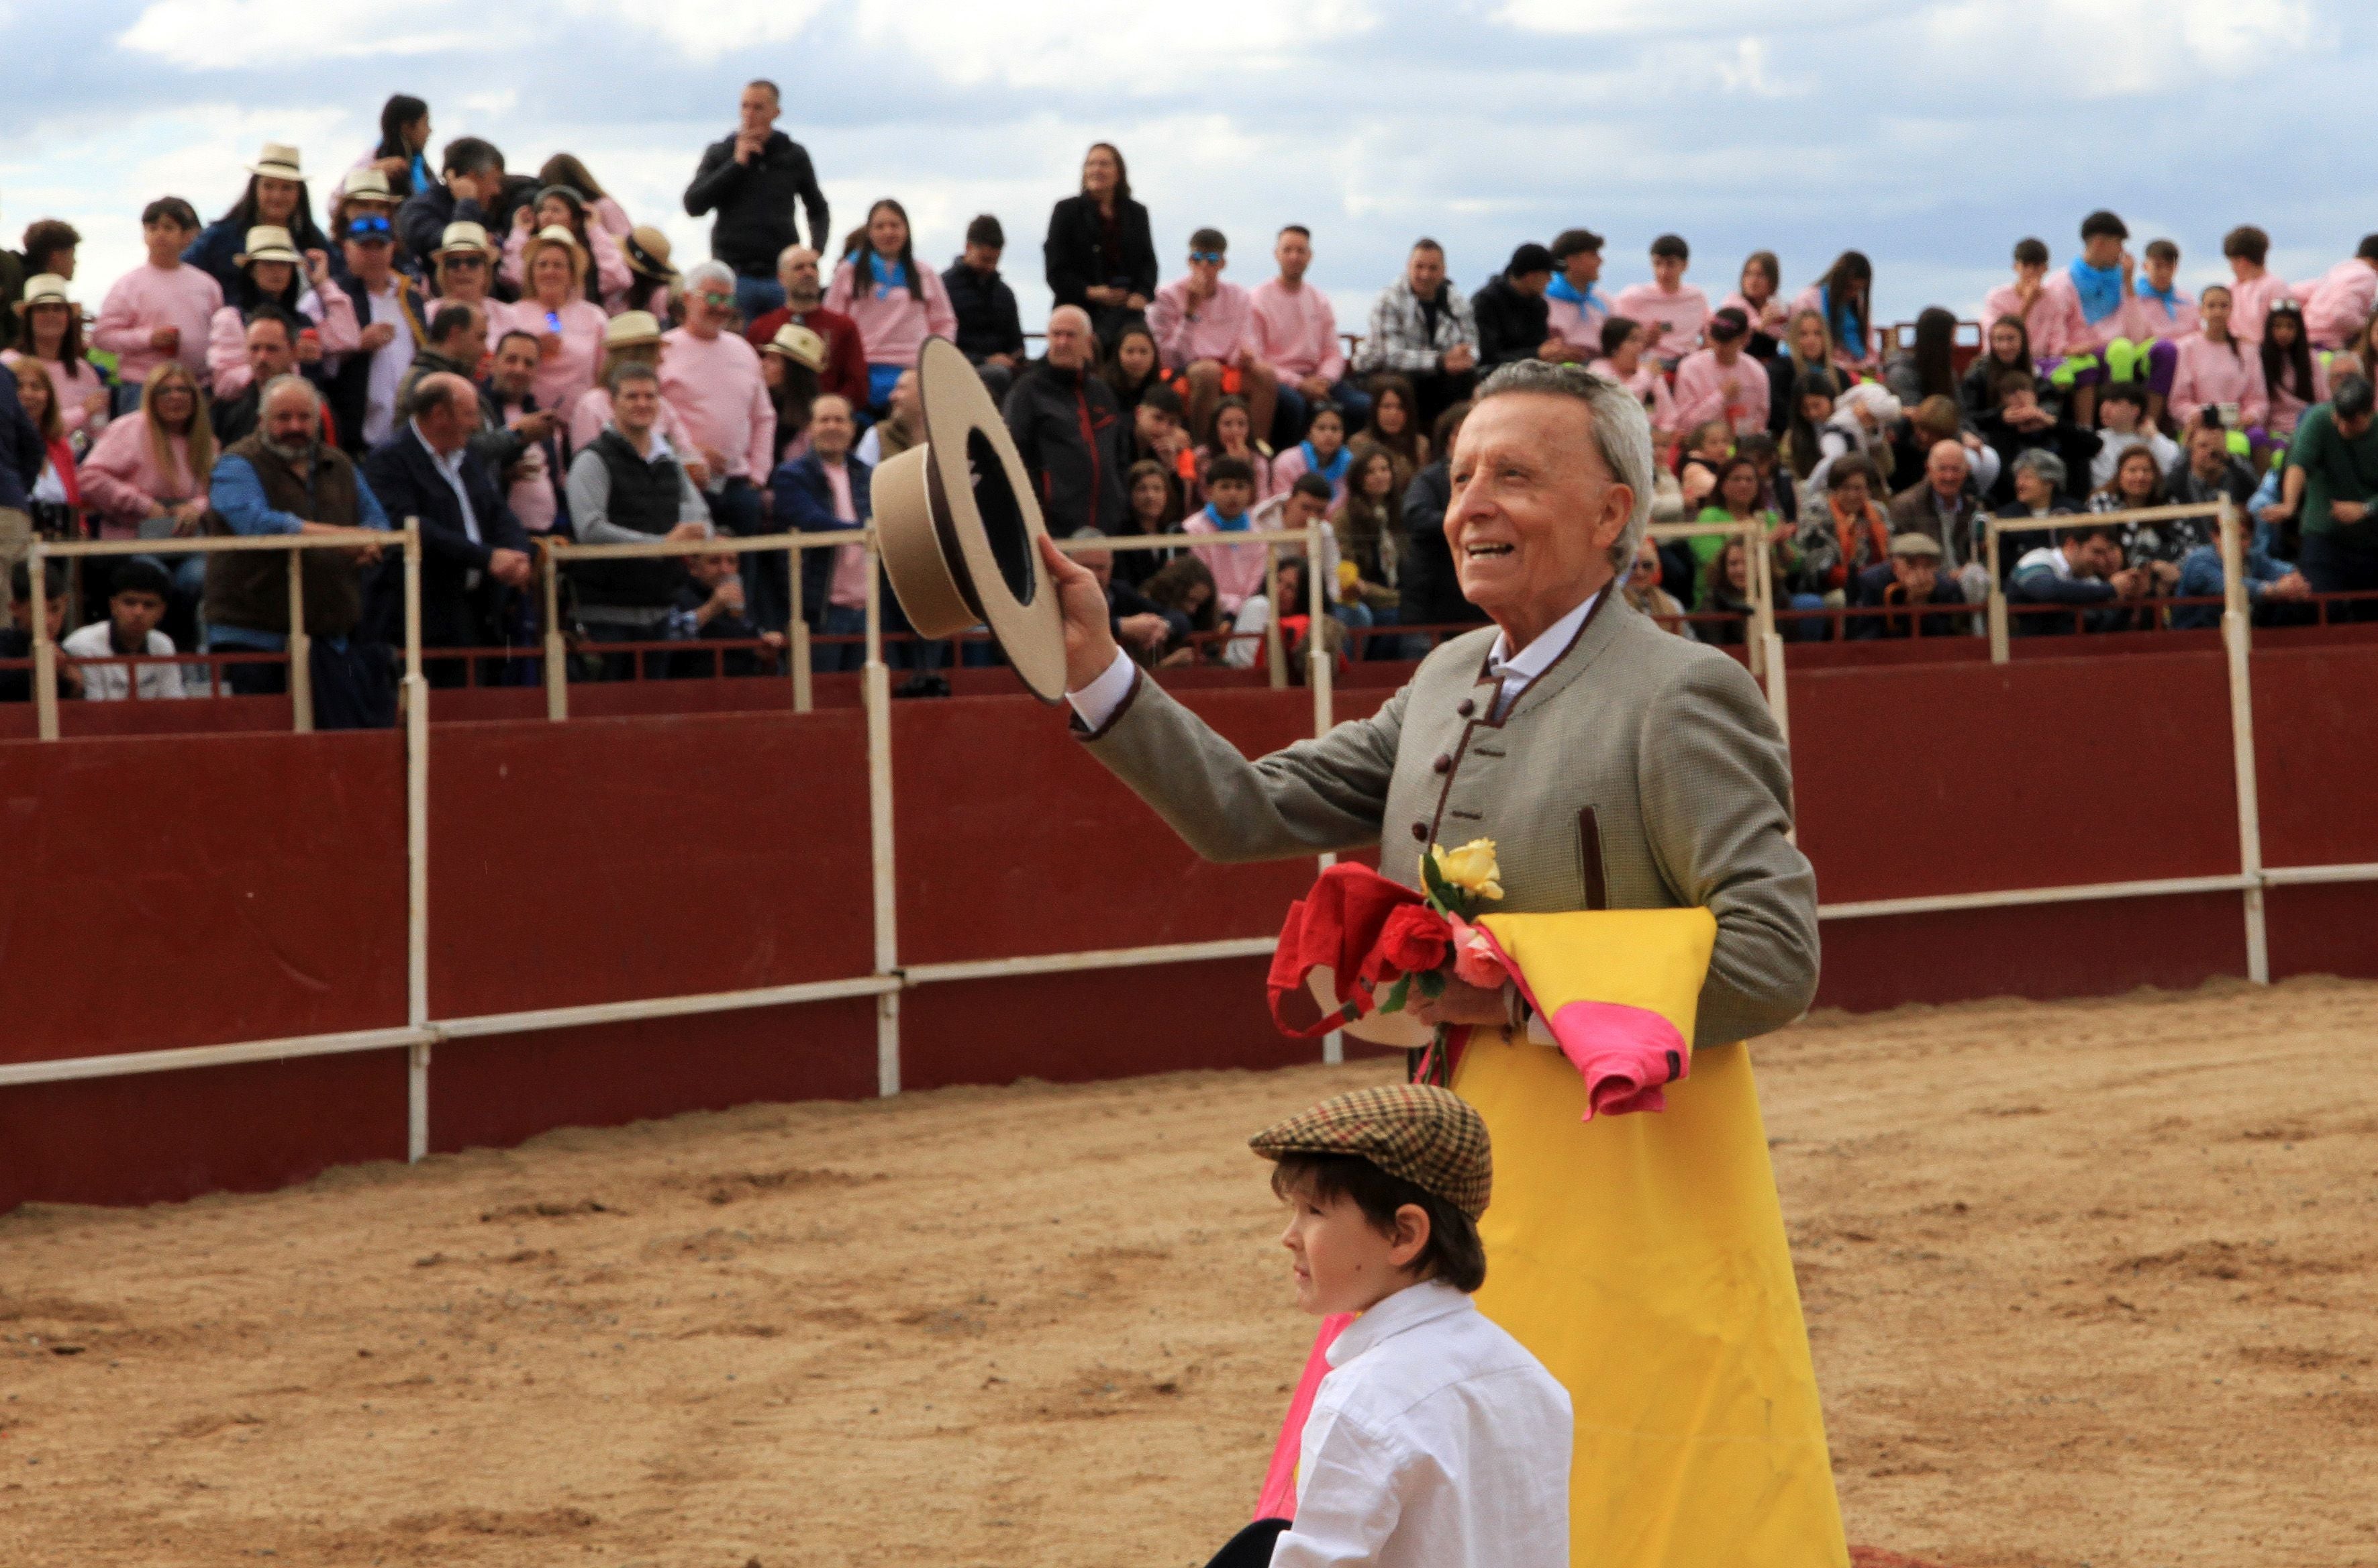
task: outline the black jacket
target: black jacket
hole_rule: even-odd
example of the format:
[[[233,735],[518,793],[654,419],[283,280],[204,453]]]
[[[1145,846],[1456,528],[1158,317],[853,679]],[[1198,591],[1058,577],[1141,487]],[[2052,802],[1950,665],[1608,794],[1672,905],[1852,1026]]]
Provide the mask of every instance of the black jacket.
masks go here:
[[[1482,368],[1533,358],[1550,335],[1547,301],[1541,296],[1530,296],[1513,285],[1505,275],[1496,275],[1472,297]]]
[[[1886,561],[1861,572],[1854,580],[1854,604],[1859,608],[1893,610],[1899,613],[1847,618],[1848,640],[1907,639],[1915,634],[1905,596],[1897,584],[1892,566]],[[1944,572],[1937,578],[1928,605],[1942,607],[1942,612],[1922,615],[1921,635],[1928,639],[1957,636],[1963,629],[1959,622],[1970,620],[1970,607],[1955,579]]]
[[[962,259],[941,275],[957,320],[956,344],[977,365],[996,354],[1024,356],[1025,344],[1015,296],[998,272],[982,273],[966,265]]]
[[[402,528],[407,517],[418,517],[422,532],[421,600],[422,641],[426,646],[498,646],[504,641],[499,614],[507,590],[485,571],[494,548],[529,551],[527,534],[508,508],[487,464],[467,451],[460,473],[480,531],[478,543],[469,537],[459,500],[409,422],[366,456],[361,465],[365,481],[380,502],[392,528]],[[402,645],[401,561],[385,556],[366,620],[391,645]]]
[[[1450,497],[1449,469],[1442,458],[1420,469],[1409,486],[1403,501],[1402,516],[1408,551],[1401,568],[1402,620],[1412,624],[1480,623],[1488,619],[1463,597],[1443,525]]]
[[[708,146],[682,199],[686,212],[696,218],[715,211],[711,245],[713,255],[746,276],[775,278],[778,255],[799,238],[794,214],[796,200],[807,213],[812,247],[824,257],[836,254],[829,236],[829,210],[807,151],[780,131],[772,131],[755,163],[748,166],[735,161],[736,137],[730,136]]]
[[[1130,199],[1117,202],[1115,246],[1110,250],[1096,200],[1080,193],[1055,203],[1044,245],[1045,275],[1056,305],[1091,308],[1086,289],[1094,285],[1117,285],[1152,299],[1158,284],[1158,267],[1146,206]]]
[[[1989,495],[1995,508],[2002,509],[2014,499],[2013,471],[2016,459],[2025,452],[2036,449],[2048,451],[2063,462],[2067,477],[2060,493],[2076,500],[2087,493],[2092,463],[2101,444],[2101,438],[2061,417],[2043,430],[2023,430],[2006,424],[2002,410],[1991,410],[1978,420],[1979,432],[2001,458],[2001,472]]]
[[[245,252],[247,223],[236,223],[229,215],[205,226],[181,255],[184,262],[199,268],[216,278],[227,299],[234,297],[242,274],[234,258]],[[292,216],[291,232],[293,242],[301,254],[309,249],[321,249],[335,261],[341,253],[308,213],[302,211]]]
[[[400,260],[417,264],[422,275],[429,274],[428,256],[441,246],[446,226],[453,222],[475,222],[483,225],[491,243],[500,247],[510,232],[516,209],[534,203],[538,181],[528,175],[508,175],[495,211],[489,211],[474,199],[458,199],[442,182],[407,198],[399,209],[394,225],[401,249]],[[495,296],[509,302],[518,300],[518,288],[491,275],[491,289]],[[333,271],[343,272],[342,261]]]
[[[1087,526],[1118,533],[1128,510],[1124,480],[1132,426],[1108,386],[1095,375],[1057,369],[1043,360],[1034,364],[1015,382],[1005,400],[1004,418],[1039,497],[1049,529],[1061,538]]]
[[[15,373],[8,368],[0,365],[0,509],[27,511],[29,491],[39,479],[48,456],[40,432],[21,405]]]

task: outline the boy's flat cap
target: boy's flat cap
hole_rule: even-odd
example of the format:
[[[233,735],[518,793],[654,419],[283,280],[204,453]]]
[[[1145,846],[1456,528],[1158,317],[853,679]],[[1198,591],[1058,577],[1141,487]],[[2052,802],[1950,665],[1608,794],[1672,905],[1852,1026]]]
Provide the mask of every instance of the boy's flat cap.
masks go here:
[[[1255,1152],[1274,1161],[1288,1153],[1356,1155],[1423,1189],[1476,1220],[1488,1205],[1492,1186],[1491,1145],[1487,1127],[1475,1110],[1453,1093],[1430,1085],[1400,1084],[1359,1090],[1338,1095],[1262,1131],[1249,1140]]]

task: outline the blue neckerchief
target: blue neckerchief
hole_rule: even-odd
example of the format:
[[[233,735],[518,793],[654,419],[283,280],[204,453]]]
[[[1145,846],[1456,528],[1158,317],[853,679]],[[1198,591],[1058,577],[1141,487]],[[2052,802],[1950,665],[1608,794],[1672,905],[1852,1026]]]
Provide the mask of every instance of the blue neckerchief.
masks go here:
[[[1845,306],[1841,313],[1841,329],[1836,334],[1842,345],[1861,360],[1866,358],[1868,351],[1866,328],[1855,309]],[[1829,287],[1820,286],[1820,308],[1830,328],[1834,324]]]
[[[904,270],[895,270],[881,254],[869,249],[870,273],[874,284],[874,296],[880,300],[887,297],[894,287],[908,287],[908,277]]]
[[[434,188],[437,183],[422,152],[417,151],[413,155],[409,175],[414,192],[422,193]]]
[[[2176,322],[2178,315],[2178,291],[2176,282],[2170,286],[2159,291],[2143,281],[2137,284],[2139,292],[2144,296],[2161,301],[2168,316]]]
[[[1567,279],[1565,273],[1555,271],[1546,291],[1548,297],[1579,306],[1581,310],[1588,308],[1608,313],[1604,302],[1596,296],[1592,285],[1589,284],[1583,292],[1579,291]]]
[[[1231,516],[1225,516],[1219,512],[1215,504],[1209,502],[1204,509],[1205,514],[1219,532],[1248,532],[1251,526],[1250,516],[1245,511]]]
[[[1308,440],[1299,443],[1309,472],[1316,473],[1327,479],[1335,487],[1341,482],[1351,461],[1351,448],[1342,444],[1334,459],[1327,467],[1323,465],[1312,442]]]
[[[2116,312],[2120,308],[2121,282],[2119,267],[2098,268],[2089,265],[2083,257],[2075,256],[2070,263],[2068,273],[2077,291],[2085,320],[2093,324]]]

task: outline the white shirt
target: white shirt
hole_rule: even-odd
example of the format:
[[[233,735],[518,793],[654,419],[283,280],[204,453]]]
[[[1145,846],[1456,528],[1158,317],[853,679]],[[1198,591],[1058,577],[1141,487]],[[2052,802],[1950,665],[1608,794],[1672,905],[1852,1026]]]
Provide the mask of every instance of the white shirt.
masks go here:
[[[378,445],[394,431],[398,388],[414,356],[414,342],[402,311],[400,292],[392,275],[384,293],[366,293],[370,324],[391,323],[395,332],[390,342],[371,354],[362,434],[366,444]]]
[[[1447,1285],[1430,1281],[1391,1295],[1357,1319],[1326,1352],[1329,1363],[1303,1432],[1296,1520],[1275,1544],[1271,1568],[1337,1568],[1358,1562],[1382,1568],[1567,1568],[1573,1416],[1568,1393],[1521,1345],[1478,1311],[1470,1297]]]
[[[1603,590],[1597,590],[1534,639],[1514,657],[1510,653],[1507,634],[1499,631],[1488,656],[1488,673],[1501,682],[1493,715],[1498,719],[1527,684],[1550,668],[1569,646]]]
[[[440,453],[414,420],[409,422],[412,432],[447,482],[458,501],[465,533],[474,544],[483,543],[480,526],[461,473],[461,469],[468,451],[467,446],[459,447],[450,453]]]
[[[101,701],[127,700],[133,694],[132,675],[137,674],[138,695],[142,700],[185,697],[180,667],[175,665],[95,664],[81,666],[84,699]],[[66,656],[79,658],[118,657],[113,645],[111,622],[102,620],[87,624],[62,640],[59,647]],[[151,656],[170,656],[176,652],[174,643],[162,632],[152,630],[148,635],[145,653]]]

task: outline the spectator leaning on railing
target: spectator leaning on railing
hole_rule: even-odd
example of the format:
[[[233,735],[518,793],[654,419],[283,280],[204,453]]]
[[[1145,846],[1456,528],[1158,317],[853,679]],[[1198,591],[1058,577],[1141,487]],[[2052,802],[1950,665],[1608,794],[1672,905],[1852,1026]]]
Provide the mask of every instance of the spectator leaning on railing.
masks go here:
[[[2328,404],[2307,410],[2288,450],[2280,515],[2299,522],[2301,540],[2300,569],[2314,591],[2324,594],[2378,590],[2378,517],[2372,514],[2378,499],[2378,429],[2373,429],[2373,397],[2371,380],[2360,376],[2340,377]],[[2366,602],[2353,606],[2353,619],[2369,618],[2373,605]]]
[[[119,564],[109,578],[109,617],[82,626],[61,642],[61,653],[75,659],[169,656],[176,652],[173,640],[158,628],[167,610],[170,585],[164,571],[149,560],[137,558]],[[179,699],[186,695],[180,668],[171,664],[136,666],[102,662],[82,668],[85,700],[127,700],[137,692],[141,700]]]
[[[675,451],[656,428],[661,407],[659,376],[651,365],[624,360],[612,368],[608,381],[611,416],[594,441],[576,453],[568,475],[570,510],[578,542],[590,545],[709,538],[712,529],[708,510]],[[594,643],[660,641],[686,578],[686,568],[671,557],[580,561],[568,572],[579,619]],[[631,655],[613,655],[606,663],[614,679],[626,676]]]
[[[2149,572],[2124,567],[2120,525],[2087,524],[2057,530],[2054,543],[2039,545],[2023,555],[2004,589],[2010,607],[2054,607],[2081,612],[2081,630],[2095,632],[2126,629],[2132,618],[2127,606],[2147,597],[2153,580]],[[2010,631],[2016,635],[2061,634],[2075,630],[2073,614],[2043,612],[2009,614]]]

